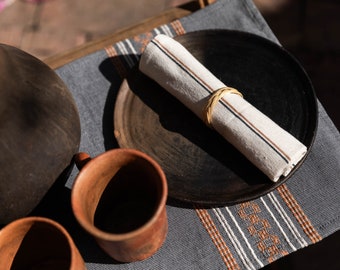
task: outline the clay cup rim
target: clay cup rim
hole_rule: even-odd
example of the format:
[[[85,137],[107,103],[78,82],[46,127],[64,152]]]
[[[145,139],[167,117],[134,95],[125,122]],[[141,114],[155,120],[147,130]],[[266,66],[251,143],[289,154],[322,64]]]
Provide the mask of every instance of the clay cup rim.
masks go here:
[[[71,204],[74,215],[81,226],[90,234],[98,239],[109,241],[120,241],[130,239],[142,233],[155,223],[161,215],[166,204],[168,192],[167,182],[165,174],[160,165],[151,157],[145,153],[135,149],[119,148],[107,151],[90,160],[80,171],[74,182],[71,193]],[[152,166],[159,176],[161,189],[158,204],[151,218],[141,226],[134,230],[124,233],[113,233],[104,231],[98,228],[94,224],[94,214],[90,217],[87,215],[83,205],[84,197],[81,191],[89,180],[87,176],[94,168],[94,164],[109,160],[118,155],[131,155],[145,160]]]

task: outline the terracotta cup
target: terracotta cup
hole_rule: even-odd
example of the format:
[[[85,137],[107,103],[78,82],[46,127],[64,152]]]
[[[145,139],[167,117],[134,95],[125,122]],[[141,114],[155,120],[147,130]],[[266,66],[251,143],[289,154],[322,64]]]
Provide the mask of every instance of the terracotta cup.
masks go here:
[[[41,217],[26,217],[14,221],[3,228],[0,232],[0,268],[4,270],[24,269],[41,270],[79,270],[86,269],[84,262],[78,250],[68,232],[58,223],[50,219]]]
[[[82,227],[95,238],[101,248],[114,259],[121,262],[132,262],[146,259],[155,253],[162,245],[166,237],[168,226],[166,213],[167,185],[165,174],[157,162],[144,153],[133,149],[115,149],[106,152],[92,159],[85,153],[80,153],[75,156],[75,162],[80,170],[72,189],[71,202],[74,215]]]

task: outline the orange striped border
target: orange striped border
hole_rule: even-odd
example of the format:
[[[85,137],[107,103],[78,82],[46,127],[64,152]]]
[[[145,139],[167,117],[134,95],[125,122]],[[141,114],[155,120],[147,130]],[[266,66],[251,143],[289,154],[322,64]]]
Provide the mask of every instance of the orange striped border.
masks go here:
[[[184,28],[179,20],[176,20],[170,23],[170,24],[172,28],[173,28],[177,35],[182,35],[186,33],[186,32]]]
[[[105,50],[107,54],[110,58],[111,61],[116,69],[118,73],[121,78],[125,78],[128,72],[126,68],[121,61],[121,60],[119,57],[117,52],[113,46],[108,46],[110,47],[106,47]]]
[[[119,56],[114,46],[109,46],[105,48],[105,50],[107,54],[110,58],[113,64],[116,68],[118,73],[121,78],[125,78],[128,72],[127,68],[124,65],[119,57]],[[186,33],[186,32],[184,28],[179,20],[176,20],[170,23],[170,27],[174,30],[177,35],[182,35]],[[138,42],[142,42],[144,47],[145,47],[152,37],[152,33],[145,33],[146,37],[142,40],[140,40],[142,36],[136,37],[135,36],[135,41]]]
[[[198,208],[195,204],[195,210],[202,223],[207,231],[213,242],[217,248],[224,262],[228,269],[240,269],[240,268],[225,242],[222,237],[211,217],[206,209],[204,209]]]
[[[280,238],[270,230],[271,226],[270,222],[267,219],[260,217],[259,213],[263,212],[262,211],[259,205],[254,201],[248,201],[241,204],[237,205],[238,215],[246,222],[248,231],[252,237],[256,237],[257,247],[262,254],[266,257],[268,262],[270,263],[274,261],[280,257],[289,254],[285,249],[282,249]]]
[[[322,238],[313,226],[312,224],[298,203],[289,190],[286,184],[284,184],[277,188],[280,195],[290,210],[293,214],[303,230],[313,243],[315,243],[321,240]]]

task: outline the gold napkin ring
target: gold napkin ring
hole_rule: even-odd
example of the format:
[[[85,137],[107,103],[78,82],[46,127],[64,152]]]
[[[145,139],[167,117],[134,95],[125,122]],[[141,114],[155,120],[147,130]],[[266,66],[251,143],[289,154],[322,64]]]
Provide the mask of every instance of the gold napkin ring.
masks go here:
[[[237,89],[230,87],[227,86],[225,87],[220,88],[213,92],[207,103],[207,105],[205,108],[203,118],[204,118],[204,122],[210,127],[212,127],[212,122],[211,124],[212,118],[212,113],[215,106],[220,99],[226,94],[235,94],[241,96],[243,99],[243,96]]]

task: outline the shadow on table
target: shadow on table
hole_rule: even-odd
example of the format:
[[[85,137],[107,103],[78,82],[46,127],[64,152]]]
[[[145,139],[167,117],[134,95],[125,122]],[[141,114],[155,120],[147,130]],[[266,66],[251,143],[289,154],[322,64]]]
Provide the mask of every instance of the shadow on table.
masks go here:
[[[101,250],[92,236],[82,229],[74,217],[71,206],[71,190],[65,186],[66,181],[73,166],[73,163],[70,168],[66,169],[64,172],[56,181],[34,210],[28,216],[40,216],[49,218],[58,222],[66,229],[71,236],[80,252],[83,258],[86,263],[114,264],[118,264],[120,263],[114,260]]]

